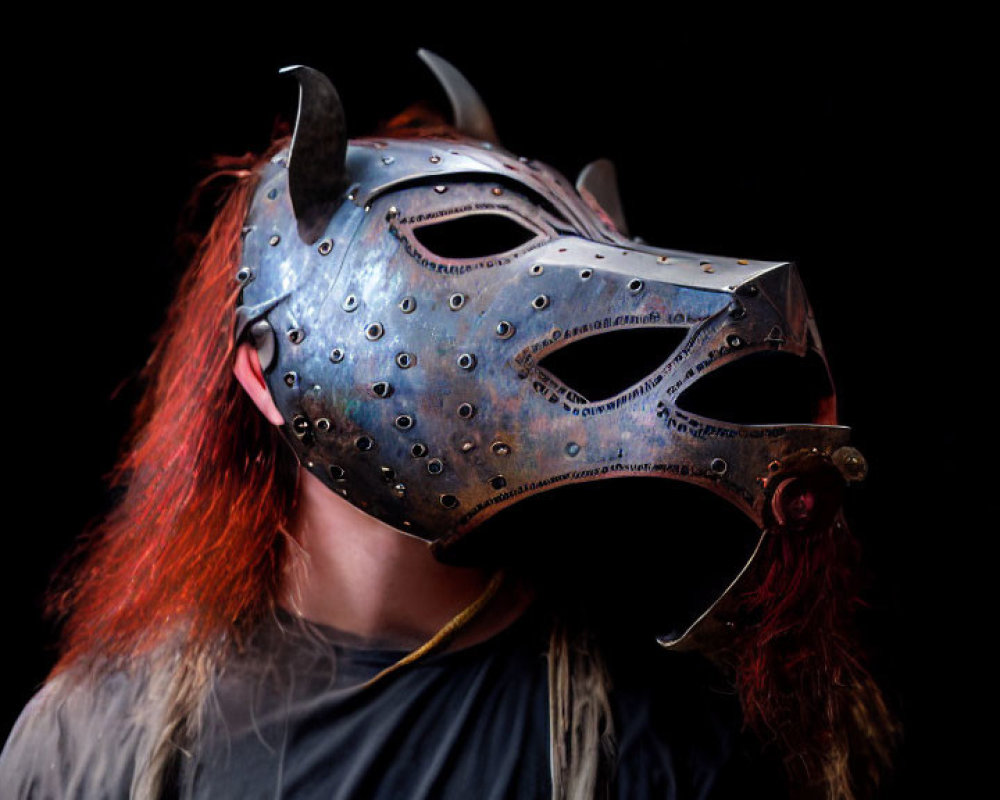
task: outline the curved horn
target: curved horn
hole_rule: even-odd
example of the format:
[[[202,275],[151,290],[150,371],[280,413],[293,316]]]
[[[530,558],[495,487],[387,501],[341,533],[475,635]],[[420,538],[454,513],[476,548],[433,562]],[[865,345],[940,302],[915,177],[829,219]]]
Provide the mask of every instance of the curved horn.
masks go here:
[[[495,144],[500,145],[490,114],[479,95],[468,80],[450,62],[427,50],[422,48],[417,51],[418,56],[428,66],[444,89],[449,99],[452,109],[455,127],[466,136]]]
[[[628,236],[627,226],[618,190],[616,170],[613,163],[607,159],[599,159],[586,165],[580,173],[576,183],[576,189],[592,209],[600,215],[606,216],[621,234]]]
[[[299,84],[299,101],[296,122],[289,155],[289,190],[300,236],[307,244],[312,244],[322,235],[339,202],[339,195],[347,187],[346,160],[347,136],[343,109],[338,95],[330,80],[322,73],[307,66],[296,65],[282,68],[279,73],[295,75]]]

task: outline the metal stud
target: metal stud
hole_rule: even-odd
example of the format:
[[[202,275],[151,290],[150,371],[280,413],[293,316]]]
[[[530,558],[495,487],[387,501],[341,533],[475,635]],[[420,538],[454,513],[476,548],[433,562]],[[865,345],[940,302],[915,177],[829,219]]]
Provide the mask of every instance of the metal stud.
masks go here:
[[[454,311],[461,309],[465,303],[465,295],[461,293],[454,293],[449,298],[449,307]]]
[[[501,441],[496,441],[491,445],[491,449],[494,454],[500,456],[506,456],[510,454],[511,450],[510,446],[506,443]]]
[[[269,238],[268,242],[271,247],[276,246],[280,243],[281,239],[280,235],[274,234]]]
[[[332,349],[329,356],[329,360],[334,363],[339,363],[344,360],[345,353],[344,349],[340,347],[337,347]]]
[[[374,440],[370,437],[366,435],[362,435],[355,440],[355,444],[358,450],[363,452],[370,451],[374,446]]]
[[[236,273],[236,281],[241,285],[245,285],[254,279],[254,271],[252,267],[244,266]]]
[[[428,452],[428,448],[423,442],[415,442],[410,449],[410,453],[413,458],[422,458],[426,456]]]
[[[358,306],[358,301],[356,295],[350,294],[344,299],[342,306],[343,310],[349,312],[353,312]]]
[[[411,415],[405,414],[400,414],[394,420],[394,424],[397,429],[402,430],[408,430],[413,427],[414,421]]]
[[[437,185],[434,187],[434,191],[439,194],[444,194],[447,190],[447,186],[443,185]]]
[[[427,463],[427,470],[430,475],[438,475],[442,473],[444,469],[444,465],[441,459],[437,458],[432,458]]]
[[[579,444],[575,442],[569,442],[566,446],[565,450],[569,456],[574,457],[579,454],[581,448]]]
[[[464,453],[470,452],[476,448],[476,443],[472,440],[464,440],[460,446],[460,450]]]
[[[529,269],[530,274],[536,276],[543,274],[544,269],[542,264],[533,264]]]
[[[463,419],[471,419],[475,414],[475,407],[471,404],[466,402],[458,405],[457,412],[458,416]]]
[[[634,294],[638,293],[644,288],[644,283],[641,279],[635,278],[629,282],[628,287],[630,291]]]
[[[365,330],[365,335],[368,340],[373,341],[380,339],[384,332],[383,326],[380,323],[376,322],[368,325]]]
[[[287,336],[290,342],[294,344],[299,344],[305,339],[305,332],[299,328],[292,328],[287,332]]]
[[[332,239],[326,238],[321,241],[318,245],[317,249],[320,255],[324,256],[329,255],[332,251],[334,243]]]
[[[400,482],[398,482],[393,486],[393,490],[396,495],[401,497],[405,495],[406,489],[406,485]],[[410,524],[408,523],[404,522],[404,524]]]
[[[433,164],[437,164],[441,162],[441,157],[438,155],[431,155],[429,158],[429,162]]]
[[[669,256],[667,256],[662,255],[657,257],[657,262],[663,264],[667,264],[669,260]]]
[[[457,362],[458,366],[463,370],[470,371],[474,369],[477,363],[476,355],[469,353],[463,353],[458,357]]]
[[[503,193],[503,189],[499,187],[493,187],[491,191],[494,196],[501,196]]]
[[[392,385],[385,381],[379,381],[371,385],[371,392],[377,397],[383,399],[387,398],[392,395],[393,391]]]
[[[297,373],[293,371],[288,371],[283,377],[284,382],[288,387],[292,388],[297,384],[298,378]]]
[[[311,427],[308,419],[302,415],[296,415],[292,421],[292,426],[295,433],[300,436],[304,435]]]
[[[744,340],[737,334],[730,334],[726,340],[728,346],[733,349],[737,349],[741,347],[745,344]]]
[[[386,214],[386,221],[391,221],[398,216],[398,209],[394,206],[390,206]]]
[[[327,418],[321,418],[316,421],[316,429],[324,433],[327,432],[331,429],[331,421]]]
[[[407,369],[411,367],[416,363],[416,359],[415,355],[405,352],[398,353],[395,358],[395,362],[400,369]]]
[[[403,297],[399,303],[399,307],[402,312],[406,314],[412,313],[416,308],[416,301],[414,297],[410,296]]]
[[[532,302],[532,307],[537,310],[541,310],[549,306],[549,300],[548,296],[543,294],[544,295],[538,295]]]
[[[496,327],[496,335],[502,339],[508,339],[515,333],[515,326],[507,320],[501,320]]]
[[[585,268],[580,271],[579,275],[582,280],[588,280],[593,276],[593,272],[590,268]]]

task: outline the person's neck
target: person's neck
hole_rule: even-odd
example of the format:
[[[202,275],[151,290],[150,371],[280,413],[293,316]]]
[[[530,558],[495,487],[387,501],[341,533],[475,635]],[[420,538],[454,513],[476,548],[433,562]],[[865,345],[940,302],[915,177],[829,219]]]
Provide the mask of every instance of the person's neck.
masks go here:
[[[367,514],[330,490],[310,472],[300,468],[298,508],[288,530],[294,540],[282,588],[282,605],[295,614],[381,644],[409,648],[422,644],[483,592],[493,574],[487,570],[449,566],[436,560],[426,542],[401,532]],[[466,645],[487,637],[513,621],[532,599],[524,586],[507,586],[469,628],[457,637],[452,646]]]

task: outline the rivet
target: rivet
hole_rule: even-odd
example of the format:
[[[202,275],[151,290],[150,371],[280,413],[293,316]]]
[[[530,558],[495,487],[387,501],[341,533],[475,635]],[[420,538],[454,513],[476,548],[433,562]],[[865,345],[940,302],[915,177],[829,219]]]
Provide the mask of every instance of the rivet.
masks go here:
[[[599,253],[595,253],[595,258],[598,259],[604,259],[605,257],[604,255]]]
[[[738,264],[742,265],[746,265],[749,263],[747,259],[738,259]]]
[[[461,293],[454,293],[449,298],[449,307],[453,310],[458,310],[462,308],[465,302],[465,295]]]
[[[457,360],[458,365],[461,369],[469,371],[475,368],[477,361],[475,355],[470,353],[462,353]]]
[[[738,301],[735,300],[729,311],[730,316],[734,319],[742,319],[746,314],[746,308]]]
[[[533,264],[529,270],[530,274],[537,276],[543,274],[543,266],[540,264]]]
[[[449,494],[442,494],[440,497],[440,503],[446,508],[450,510],[458,507],[459,501],[455,495]]]
[[[402,312],[408,314],[413,312],[416,308],[416,299],[412,296],[406,296],[400,300],[399,307]]]
[[[379,381],[371,385],[371,392],[377,397],[384,399],[392,395],[393,391],[392,387],[387,381]]]
[[[330,465],[329,470],[328,470],[333,480],[337,481],[341,481],[345,479],[345,470],[341,467],[337,465]]]
[[[579,444],[575,442],[569,442],[566,446],[565,450],[568,455],[575,457],[579,453],[581,448]]]
[[[440,163],[441,159],[442,158],[438,155],[431,155],[429,158],[430,163],[435,164],[436,164]]]
[[[332,251],[334,243],[332,239],[327,238],[322,240],[319,244],[317,249],[320,254],[324,256],[328,255]]]
[[[443,185],[437,185],[434,187],[434,191],[439,194],[444,194],[447,190],[447,186]]]
[[[441,459],[437,458],[432,458],[427,463],[427,470],[430,475],[438,475],[442,473],[444,469],[444,465]]]
[[[727,462],[721,458],[714,458],[711,462],[710,467],[711,471],[718,475],[724,474],[728,468]]]
[[[501,320],[496,327],[496,335],[502,339],[508,339],[514,334],[515,328],[513,324],[505,320]]]
[[[494,196],[500,196],[504,193],[503,192],[502,188],[498,187],[493,187],[491,191]]]
[[[307,468],[312,469],[315,467],[315,463],[312,461],[307,461],[306,464]]]
[[[371,341],[375,341],[382,337],[384,330],[380,323],[375,322],[368,325],[365,330],[366,338]]]
[[[304,340],[305,334],[303,330],[299,328],[292,328],[287,332],[287,336],[290,342],[294,344],[299,344]]]
[[[296,415],[292,421],[292,426],[295,432],[300,435],[306,433],[310,428],[310,424],[307,418],[302,415]]]
[[[278,194],[278,188],[272,188],[267,194],[267,198],[270,200],[274,200]]]
[[[705,273],[714,273],[714,269],[712,265],[708,263],[703,263],[702,268]]]
[[[393,490],[397,496],[404,496],[406,491],[406,487],[404,483],[398,482],[393,486]],[[408,522],[404,522],[404,524],[408,525]]]
[[[244,285],[250,282],[254,276],[253,268],[244,266],[236,273],[236,280],[240,285]]]
[[[391,165],[395,161],[394,157],[390,155],[382,156],[381,162],[385,165]]]
[[[413,427],[414,423],[412,416],[405,414],[401,414],[396,417],[394,421],[395,427],[400,430],[407,430]]]
[[[269,239],[269,245],[273,247],[278,245],[281,241],[281,237],[277,234],[273,234]]]
[[[497,475],[489,479],[489,483],[491,487],[495,490],[499,490],[506,487],[507,483],[505,479],[502,475]]]
[[[588,280],[592,277],[593,273],[592,269],[582,269],[579,274],[582,280]]]
[[[360,451],[365,452],[371,450],[374,446],[374,440],[370,437],[366,435],[362,435],[355,440],[356,448]]]
[[[500,456],[508,456],[512,448],[506,443],[501,441],[496,441],[491,445],[491,449],[494,454]]]
[[[634,294],[635,294],[641,291],[644,285],[643,281],[637,278],[631,280],[628,285],[629,290]]]
[[[316,421],[316,427],[318,431],[324,432],[328,432],[331,427],[331,421],[327,418],[321,418]]]
[[[296,385],[298,378],[297,373],[293,371],[288,371],[283,377],[284,383],[289,387],[293,387]]]
[[[390,206],[386,214],[386,220],[390,221],[394,219],[398,216],[398,209],[394,206]]]
[[[416,356],[406,352],[402,352],[396,355],[395,361],[398,367],[402,369],[408,369],[416,363]]]
[[[657,257],[658,264],[659,263],[664,264],[668,263],[670,257],[666,256],[662,256],[662,255]]]
[[[744,341],[739,335],[735,334],[730,334],[726,340],[727,344],[730,348],[737,349],[744,345]]]
[[[548,296],[544,295],[538,295],[532,302],[532,306],[537,310],[541,310],[545,308],[549,305],[549,300]]]
[[[343,349],[339,347],[332,349],[329,356],[329,360],[334,363],[340,363],[343,359],[345,354]]]
[[[352,312],[356,309],[358,305],[358,301],[355,295],[352,294],[347,296],[343,302],[342,307],[345,311]]]
[[[410,453],[413,458],[421,458],[427,455],[428,449],[424,443],[420,442],[415,442],[410,449]]]
[[[464,453],[470,452],[476,448],[476,443],[471,440],[464,440],[460,446],[460,450]]]
[[[366,204],[364,207],[364,212],[366,213],[370,212],[371,208],[371,206],[370,204]]]
[[[473,405],[467,402],[459,405],[457,411],[458,416],[464,419],[471,419],[475,414],[475,409]]]

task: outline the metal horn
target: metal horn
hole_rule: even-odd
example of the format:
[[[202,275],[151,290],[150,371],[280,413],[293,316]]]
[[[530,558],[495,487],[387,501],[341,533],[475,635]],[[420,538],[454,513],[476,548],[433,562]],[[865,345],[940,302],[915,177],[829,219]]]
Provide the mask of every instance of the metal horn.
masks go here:
[[[431,70],[445,91],[452,107],[454,126],[466,136],[497,145],[500,145],[490,114],[479,95],[468,80],[449,62],[428,50],[421,48],[416,53]]]
[[[343,107],[334,86],[323,73],[306,66],[295,65],[282,68],[279,73],[295,75],[299,84],[299,101],[296,122],[289,155],[289,190],[300,236],[308,245],[314,243],[324,232],[339,203],[339,195],[347,187],[346,160],[347,136]]]
[[[612,161],[602,158],[587,164],[580,173],[576,183],[577,190],[586,202],[599,214],[606,215],[621,234],[628,236],[627,226],[618,189],[616,170]]]

